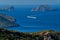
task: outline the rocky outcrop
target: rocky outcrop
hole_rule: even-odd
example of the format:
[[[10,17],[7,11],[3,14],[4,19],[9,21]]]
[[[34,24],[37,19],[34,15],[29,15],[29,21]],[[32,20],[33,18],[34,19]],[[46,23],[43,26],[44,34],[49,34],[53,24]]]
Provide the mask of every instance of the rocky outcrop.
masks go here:
[[[35,40],[60,40],[60,32],[57,32],[53,30],[46,30],[46,31],[42,31],[42,32],[33,32],[33,33],[29,33],[32,35],[36,38]],[[36,37],[38,37],[36,38]],[[37,39],[37,38],[39,38]]]
[[[14,7],[12,6],[6,6],[8,7],[0,8],[0,11],[10,11],[14,10]]]
[[[11,27],[16,26],[14,27],[18,26],[20,26],[14,22],[17,22],[15,21],[17,20],[12,17],[5,14],[0,14],[0,27],[6,27],[10,26]]]
[[[57,11],[57,9],[55,9],[47,5],[41,5],[37,7],[32,9],[31,11]]]
[[[0,13],[0,16],[5,18],[11,22],[16,22],[16,19],[11,16],[9,16],[5,14]]]

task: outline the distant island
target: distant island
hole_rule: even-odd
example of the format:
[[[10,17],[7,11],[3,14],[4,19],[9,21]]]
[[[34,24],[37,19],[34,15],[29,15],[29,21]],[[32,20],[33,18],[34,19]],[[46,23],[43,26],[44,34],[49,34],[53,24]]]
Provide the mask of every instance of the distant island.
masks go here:
[[[0,27],[12,27],[16,26],[15,27],[20,25],[15,23],[16,21],[16,19],[12,17],[5,14],[0,13]]]
[[[58,10],[47,5],[41,5],[39,6],[34,8],[33,7],[31,11],[56,11]]]
[[[0,11],[10,11],[14,10],[14,7],[12,6],[6,6],[8,7],[0,8]]]

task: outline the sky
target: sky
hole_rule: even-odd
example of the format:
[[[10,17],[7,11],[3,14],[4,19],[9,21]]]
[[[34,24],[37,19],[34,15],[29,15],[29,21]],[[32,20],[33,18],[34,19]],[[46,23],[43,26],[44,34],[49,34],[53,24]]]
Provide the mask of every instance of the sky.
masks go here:
[[[34,5],[47,4],[60,4],[60,0],[0,0],[0,5]]]

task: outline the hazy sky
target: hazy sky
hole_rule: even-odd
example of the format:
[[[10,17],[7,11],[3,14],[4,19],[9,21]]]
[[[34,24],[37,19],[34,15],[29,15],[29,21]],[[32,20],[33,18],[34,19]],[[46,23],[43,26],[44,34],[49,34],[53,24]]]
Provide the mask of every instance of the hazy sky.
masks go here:
[[[60,4],[60,0],[0,0],[0,5],[36,5],[39,4],[37,5],[42,4]]]

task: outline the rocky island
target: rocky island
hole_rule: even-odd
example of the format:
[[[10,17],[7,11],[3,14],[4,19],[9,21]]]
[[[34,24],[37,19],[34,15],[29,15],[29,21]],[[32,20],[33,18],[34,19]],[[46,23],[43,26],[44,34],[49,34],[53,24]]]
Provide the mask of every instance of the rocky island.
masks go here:
[[[55,9],[47,5],[41,5],[37,7],[32,9],[31,11],[57,11],[57,9]]]
[[[8,7],[0,8],[0,11],[10,11],[14,10],[14,7],[12,6],[6,6]]]
[[[16,19],[12,17],[5,14],[1,14],[0,12],[0,27],[9,27],[7,26],[11,27],[15,26],[15,27],[20,25],[15,23],[16,21]]]

